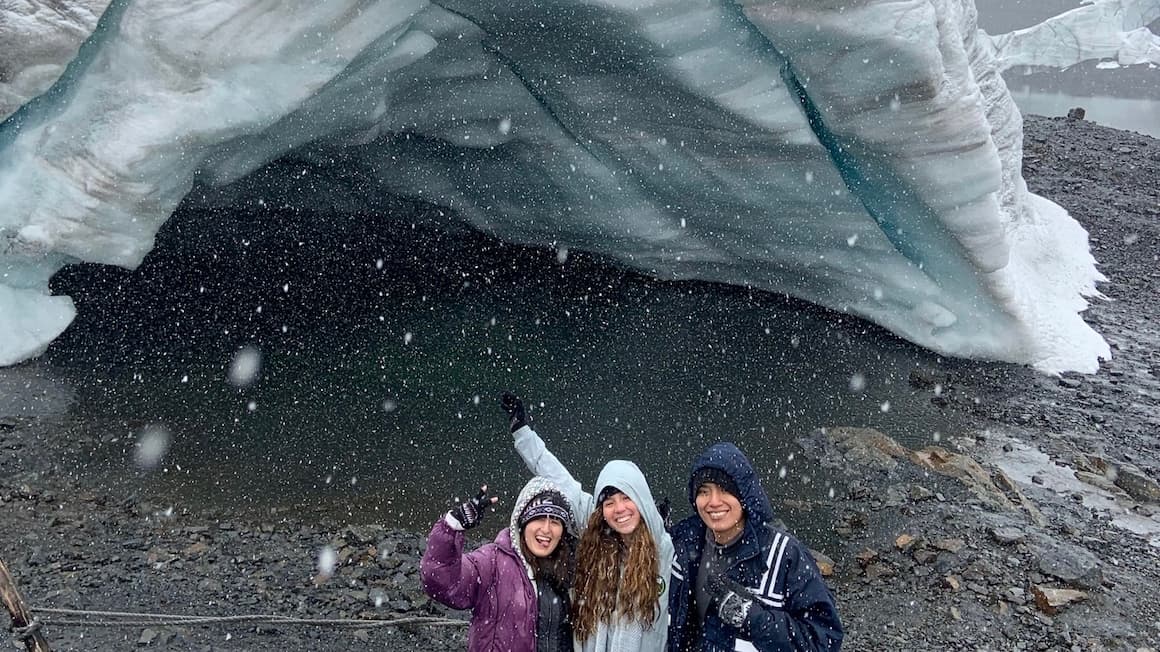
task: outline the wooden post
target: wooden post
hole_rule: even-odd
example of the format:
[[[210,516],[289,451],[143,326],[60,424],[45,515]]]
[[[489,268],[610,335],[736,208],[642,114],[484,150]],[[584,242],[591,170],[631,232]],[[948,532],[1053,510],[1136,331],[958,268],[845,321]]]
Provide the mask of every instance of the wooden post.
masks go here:
[[[2,559],[0,559],[0,599],[10,614],[13,627],[18,628],[27,627],[33,620],[31,614],[26,607],[8,570]],[[24,642],[25,647],[28,652],[52,652],[46,640],[39,630],[35,630]]]

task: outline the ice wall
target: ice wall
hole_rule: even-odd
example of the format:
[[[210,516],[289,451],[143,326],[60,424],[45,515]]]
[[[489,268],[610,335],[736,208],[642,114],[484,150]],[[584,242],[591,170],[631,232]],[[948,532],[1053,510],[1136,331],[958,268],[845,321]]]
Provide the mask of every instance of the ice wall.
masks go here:
[[[1085,6],[1066,12],[1029,28],[989,37],[996,61],[1001,70],[1019,66],[1066,68],[1085,61],[1102,60],[1124,66],[1135,65],[1160,65],[1160,37],[1150,31],[1147,26],[1160,19],[1160,0],[1088,0]]]
[[[47,280],[60,266],[80,260],[134,267],[151,248],[154,235],[195,181],[225,185],[287,152],[351,166],[381,190],[445,205],[451,218],[510,241],[590,250],[661,278],[697,278],[782,292],[875,321],[909,340],[950,355],[1008,360],[1049,370],[1094,370],[1108,346],[1078,317],[1099,278],[1083,230],[1058,207],[1028,193],[1019,175],[1021,124],[968,0],[788,0],[739,3],[705,0],[504,3],[460,0],[354,2],[114,0],[57,85],[0,124],[0,264],[10,296],[0,295],[0,365],[36,355],[71,319],[71,303],[47,294]],[[332,209],[376,210],[376,194],[350,198],[321,187],[311,200]]]
[[[61,76],[67,63],[75,57],[81,45],[93,32],[100,16],[109,4],[109,0],[73,0],[69,2],[37,0],[6,0],[0,4],[0,88],[0,120],[6,118],[27,102],[43,93]]]

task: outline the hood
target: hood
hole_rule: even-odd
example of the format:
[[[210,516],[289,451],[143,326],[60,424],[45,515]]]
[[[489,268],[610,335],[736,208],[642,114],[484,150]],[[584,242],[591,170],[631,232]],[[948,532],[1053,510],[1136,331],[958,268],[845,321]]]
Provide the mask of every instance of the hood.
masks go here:
[[[623,460],[612,460],[605,465],[598,476],[594,489],[593,496],[598,497],[606,487],[615,487],[632,499],[654,539],[659,540],[666,531],[649,486],[643,474],[634,462]],[[601,505],[595,504],[593,509],[600,511]]]
[[[751,462],[733,443],[721,442],[711,446],[696,459],[691,470],[688,490],[689,500],[695,511],[695,489],[692,485],[692,480],[698,470],[708,467],[715,468],[728,474],[737,484],[740,494],[739,499],[746,512],[748,518],[759,524],[771,522],[774,518],[773,508],[765,491],[761,486],[756,472]]]
[[[517,497],[510,517],[508,531],[511,541],[511,545],[516,555],[520,560],[529,578],[533,577],[532,568],[524,556],[522,546],[520,545],[521,537],[520,527],[518,521],[520,515],[531,500],[540,493],[551,489],[563,496],[564,502],[568,504],[569,520],[565,525],[565,536],[576,537],[577,527],[575,515],[575,507],[569,502],[566,494],[554,483],[548,479],[540,476],[535,476],[527,482]]]

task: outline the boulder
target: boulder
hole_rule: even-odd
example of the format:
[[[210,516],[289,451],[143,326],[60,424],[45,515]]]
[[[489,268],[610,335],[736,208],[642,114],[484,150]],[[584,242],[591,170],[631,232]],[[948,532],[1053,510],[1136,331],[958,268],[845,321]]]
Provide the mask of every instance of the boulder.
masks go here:
[[[1099,587],[1102,582],[1102,564],[1096,556],[1086,549],[1076,545],[1041,536],[1030,546],[1038,558],[1038,570],[1045,575],[1053,577],[1079,588],[1091,589]]]
[[[1038,608],[1043,612],[1049,615],[1056,615],[1060,609],[1075,602],[1087,599],[1087,594],[1082,591],[1070,589],[1053,588],[1040,585],[1032,585],[1032,593]]]
[[[1137,467],[1129,464],[1120,464],[1114,480],[1115,485],[1121,488],[1134,499],[1143,502],[1160,503],[1160,484]]]
[[[898,467],[897,459],[906,457],[908,450],[888,436],[874,429],[850,427],[835,427],[814,430],[809,437],[799,440],[799,444],[811,455],[826,465],[834,466],[843,463],[886,471],[891,471]]]

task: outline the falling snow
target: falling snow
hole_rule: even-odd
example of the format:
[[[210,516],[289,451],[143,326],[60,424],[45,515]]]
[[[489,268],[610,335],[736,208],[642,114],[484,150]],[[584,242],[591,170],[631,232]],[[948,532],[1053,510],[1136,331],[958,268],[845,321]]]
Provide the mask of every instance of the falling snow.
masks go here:
[[[248,346],[238,351],[235,355],[229,367],[228,374],[228,381],[236,387],[247,387],[255,381],[261,369],[261,353],[256,347]]]
[[[145,470],[152,470],[158,466],[170,447],[172,436],[168,429],[160,425],[151,425],[143,429],[137,438],[134,455],[134,461],[138,468]]]

